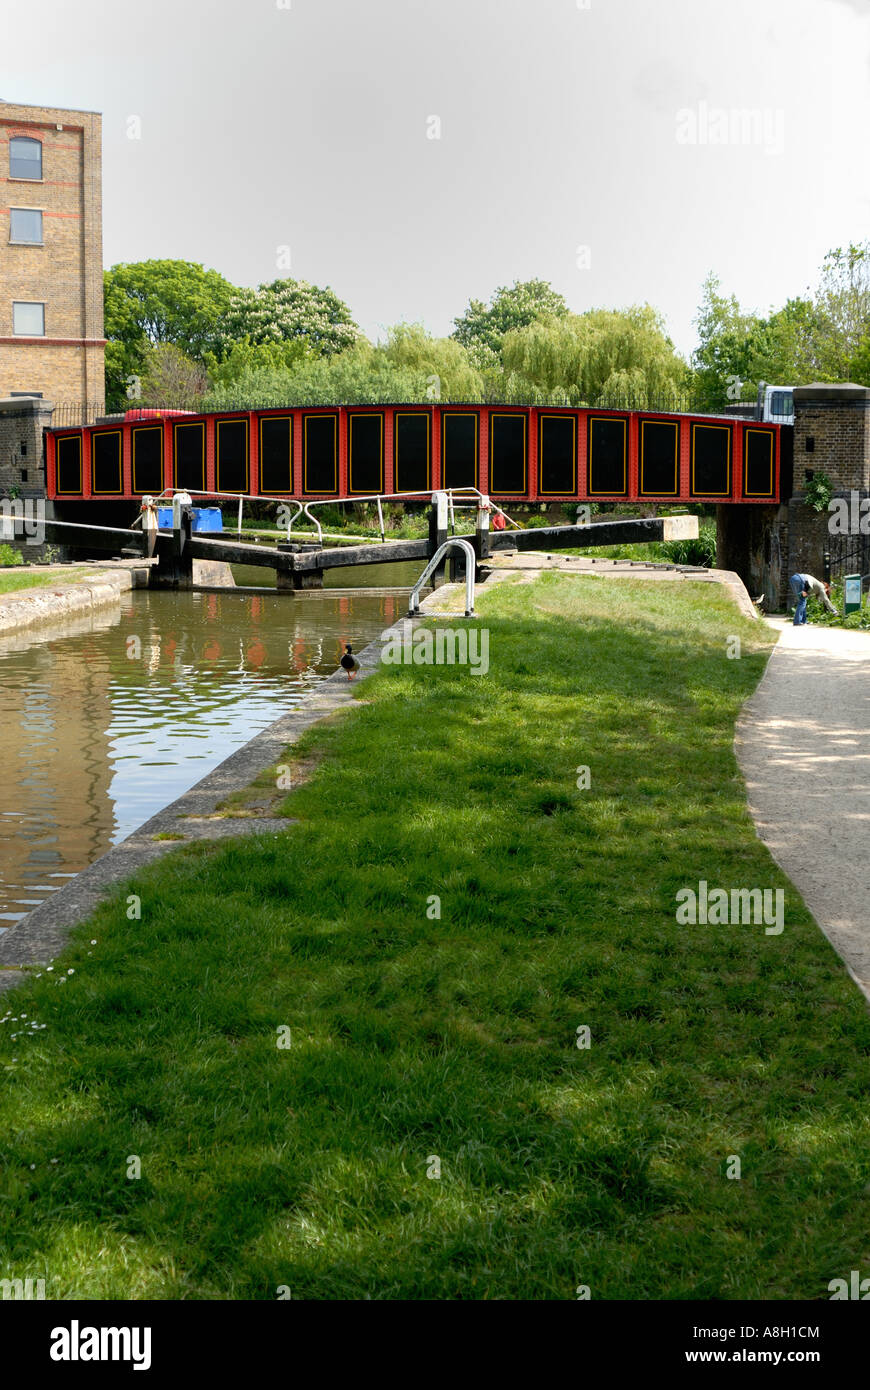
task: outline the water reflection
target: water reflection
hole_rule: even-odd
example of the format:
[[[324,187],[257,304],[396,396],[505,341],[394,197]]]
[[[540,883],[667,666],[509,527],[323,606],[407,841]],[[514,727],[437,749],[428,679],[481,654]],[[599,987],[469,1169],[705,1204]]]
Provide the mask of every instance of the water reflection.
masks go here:
[[[24,915],[73,875],[190,787],[239,746],[301,700],[309,687],[336,668],[344,642],[360,648],[399,616],[405,607],[401,597],[383,594],[290,596],[250,595],[231,592],[181,595],[138,593],[124,597],[120,611],[73,624],[51,641],[31,633],[0,641],[0,734],[5,794],[0,800],[0,929]]]

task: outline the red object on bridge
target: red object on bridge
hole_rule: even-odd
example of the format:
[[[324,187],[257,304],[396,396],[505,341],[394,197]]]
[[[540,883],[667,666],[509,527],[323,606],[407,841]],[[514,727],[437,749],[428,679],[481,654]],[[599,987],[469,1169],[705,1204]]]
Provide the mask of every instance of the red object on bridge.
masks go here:
[[[375,494],[425,494],[437,489],[473,487],[507,505],[512,502],[777,503],[780,485],[781,426],[734,417],[552,407],[399,404],[371,406],[308,407],[200,414],[165,410],[131,410],[122,418],[76,429],[60,428],[46,431],[47,496],[58,501],[136,499],[176,487],[197,494],[248,494],[273,499],[352,498]]]

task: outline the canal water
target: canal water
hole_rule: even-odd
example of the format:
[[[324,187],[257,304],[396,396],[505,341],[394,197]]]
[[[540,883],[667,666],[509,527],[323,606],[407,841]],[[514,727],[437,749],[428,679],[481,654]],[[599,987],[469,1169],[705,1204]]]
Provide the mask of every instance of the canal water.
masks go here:
[[[360,650],[407,610],[407,594],[323,592],[296,596],[229,591],[179,594],[140,592],[123,596],[120,610],[70,623],[55,637],[24,633],[0,639],[0,750],[3,767],[3,794],[0,798],[0,932],[63,886],[74,875],[188,789],[254,735],[303,700],[308,689],[336,669],[345,642]],[[410,577],[389,566],[389,584],[413,582],[421,570],[416,564]],[[347,582],[357,583],[358,571],[343,571]]]

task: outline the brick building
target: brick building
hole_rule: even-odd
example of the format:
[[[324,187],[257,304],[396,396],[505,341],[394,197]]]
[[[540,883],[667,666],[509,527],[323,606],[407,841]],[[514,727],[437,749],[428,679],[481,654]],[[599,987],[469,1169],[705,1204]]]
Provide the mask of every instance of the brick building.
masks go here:
[[[104,400],[104,374],[101,155],[101,117],[95,113],[0,103],[0,392],[0,398],[30,392],[56,404],[93,404]]]

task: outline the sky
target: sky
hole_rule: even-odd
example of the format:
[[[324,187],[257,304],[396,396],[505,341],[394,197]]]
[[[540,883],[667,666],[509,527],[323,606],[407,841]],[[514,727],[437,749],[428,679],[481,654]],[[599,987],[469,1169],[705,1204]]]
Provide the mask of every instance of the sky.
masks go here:
[[[712,270],[745,307],[765,312],[815,285],[826,251],[870,236],[870,199],[865,134],[870,128],[870,0],[147,0],[0,0],[0,99],[103,113],[104,263],[176,257],[214,267],[237,285],[254,285],[287,275],[334,288],[373,340],[398,321],[422,321],[432,333],[447,334],[471,297],[487,301],[497,287],[533,277],[550,281],[574,311],[649,302],[659,310],[680,352],[691,353],[703,281]]]

